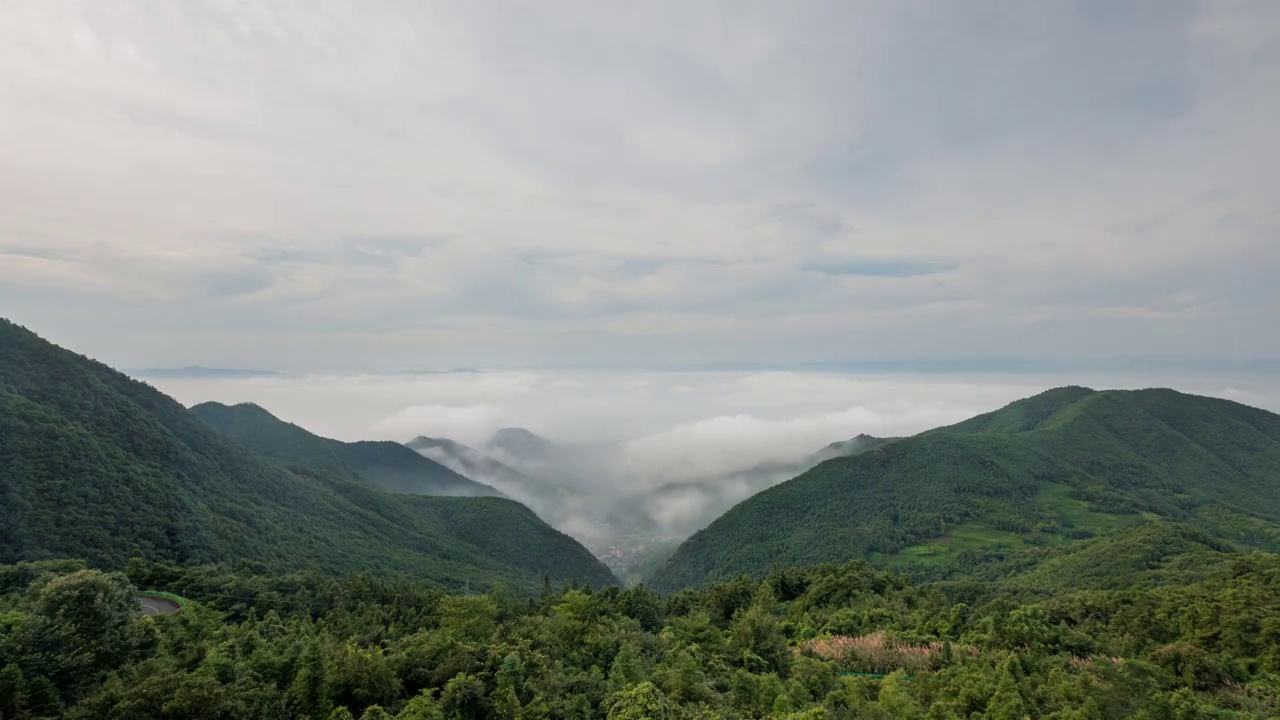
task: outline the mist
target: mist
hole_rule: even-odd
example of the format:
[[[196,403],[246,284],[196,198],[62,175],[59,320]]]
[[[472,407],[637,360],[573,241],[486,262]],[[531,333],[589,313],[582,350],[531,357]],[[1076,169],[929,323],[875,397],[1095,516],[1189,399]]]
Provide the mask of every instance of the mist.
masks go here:
[[[1079,383],[1100,389],[1166,386],[1187,392],[1221,397],[1280,411],[1280,380],[1265,376],[1224,377],[1015,375],[1011,376],[891,375],[785,372],[668,372],[634,373],[547,371],[495,371],[447,373],[175,378],[167,375],[146,379],[186,404],[212,400],[228,403],[251,401],[320,435],[346,440],[379,439],[408,442],[420,436],[455,441],[475,452],[463,459],[437,449],[420,452],[531,507],[551,524],[591,546],[621,542],[618,538],[642,536],[681,539],[750,495],[807,469],[806,460],[826,445],[858,436],[901,437],[962,420],[1054,386]],[[495,441],[495,433],[505,428],[523,428],[550,442],[530,449]]]

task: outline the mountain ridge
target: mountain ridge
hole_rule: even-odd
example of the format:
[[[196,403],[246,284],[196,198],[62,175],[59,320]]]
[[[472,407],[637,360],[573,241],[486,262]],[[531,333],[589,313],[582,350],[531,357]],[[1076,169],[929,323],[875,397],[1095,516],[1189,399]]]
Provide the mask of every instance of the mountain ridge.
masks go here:
[[[879,557],[885,562],[936,562],[969,548],[997,547],[1012,550],[1028,542],[1069,541],[1072,534],[1095,533],[1160,517],[1210,527],[1213,514],[1218,528],[1245,528],[1264,537],[1280,520],[1280,415],[1223,400],[1186,395],[1171,390],[1103,391],[1072,387],[1053,389],[959,423],[886,444],[876,451],[828,461],[800,476],[751,497],[687,540],[651,579],[655,587],[668,590],[732,576],[738,572],[761,573],[774,563],[801,564]]]
[[[413,494],[474,497],[503,495],[489,486],[471,479],[398,443],[387,441],[366,441],[346,442],[319,436],[295,424],[286,422],[256,403],[227,404],[206,401],[188,409],[211,427],[254,451],[298,468],[326,470],[363,481],[390,492]]]
[[[191,565],[254,559],[274,571],[315,569],[334,574],[367,570],[426,579],[447,588],[486,587],[499,583],[534,592],[545,572],[556,578],[602,585],[614,582],[613,576],[578,543],[546,525],[522,505],[500,498],[454,498],[392,495],[328,472],[299,475],[223,436],[171,398],[104,365],[47,342],[25,328],[0,319],[0,563],[75,557],[103,567],[122,567],[133,557]]]

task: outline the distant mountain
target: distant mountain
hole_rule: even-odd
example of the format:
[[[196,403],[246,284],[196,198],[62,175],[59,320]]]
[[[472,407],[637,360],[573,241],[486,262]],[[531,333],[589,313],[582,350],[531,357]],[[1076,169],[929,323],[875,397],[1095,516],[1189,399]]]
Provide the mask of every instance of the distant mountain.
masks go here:
[[[486,452],[494,453],[532,463],[545,463],[553,460],[562,454],[560,446],[524,428],[506,428],[496,431],[485,447]]]
[[[298,475],[221,434],[172,399],[101,364],[52,345],[19,326],[0,319],[0,564],[65,557],[83,558],[98,566],[120,568],[132,557],[189,564],[256,560],[275,572],[309,568],[331,573],[377,572],[425,579],[451,589],[482,589],[501,582],[514,589],[535,590],[545,572],[560,580],[580,579],[598,585],[614,582],[610,572],[582,547],[515,502],[499,498],[450,498],[387,494],[326,468]]]
[[[516,468],[483,452],[449,439],[418,437],[406,444],[409,448],[475,481],[489,485],[530,508],[548,523],[585,543],[597,554],[610,531],[600,521],[602,501],[596,495],[604,483],[581,462],[590,455],[577,455],[572,447],[560,446],[525,431],[499,433],[498,437],[521,438],[516,444],[506,443],[508,449],[523,447],[526,451],[521,457],[503,451],[504,441],[487,443],[485,447],[520,465]]]
[[[1186,395],[1169,390],[1105,391],[1071,387],[1049,391],[961,423],[884,445],[873,451],[825,462],[806,473],[743,502],[685,542],[651,579],[656,588],[673,589],[747,573],[759,573],[772,566],[867,558],[899,566],[947,565],[985,551],[999,557],[1029,545],[1064,543],[1161,518],[1183,523],[1218,539],[1264,547],[1280,541],[1280,415],[1223,400]]]
[[[361,480],[381,489],[397,493],[473,497],[502,495],[491,487],[474,481],[398,443],[369,441],[348,443],[317,436],[298,426],[281,420],[257,405],[248,403],[232,406],[210,402],[191,407],[191,412],[213,428],[252,450],[299,470],[322,470],[350,479]]]
[[[275,371],[251,369],[221,368],[215,368],[199,366],[188,366],[177,368],[147,368],[130,370],[128,374],[144,378],[169,379],[225,379],[267,377],[278,375]]]
[[[539,507],[563,501],[568,493],[567,489],[545,480],[527,475],[466,445],[451,440],[421,436],[409,441],[406,446],[421,455],[473,481],[493,487],[505,495],[515,498],[542,514]]]

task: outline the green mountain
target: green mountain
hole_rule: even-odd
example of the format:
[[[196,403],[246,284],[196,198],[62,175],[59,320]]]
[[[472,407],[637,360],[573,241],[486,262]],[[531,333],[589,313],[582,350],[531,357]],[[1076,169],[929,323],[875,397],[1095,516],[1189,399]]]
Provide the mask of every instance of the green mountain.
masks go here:
[[[489,484],[504,495],[517,499],[550,521],[557,516],[559,510],[571,502],[571,489],[546,480],[529,476],[464,444],[449,439],[420,436],[404,444],[412,451],[452,470],[462,476]]]
[[[390,492],[426,495],[462,496],[503,496],[489,486],[471,480],[399,443],[370,441],[347,443],[318,436],[294,424],[284,422],[259,406],[249,403],[231,406],[209,401],[189,409],[205,423],[239,443],[263,455],[277,460],[298,471],[325,471],[349,479],[360,480]]]
[[[74,556],[107,568],[123,566],[132,556],[188,564],[254,560],[274,571],[311,568],[335,574],[362,571],[404,574],[450,588],[480,588],[500,582],[516,588],[535,589],[544,574],[602,584],[614,582],[611,574],[580,545],[545,524],[524,506],[502,498],[457,498],[392,495],[323,468],[301,476],[225,437],[172,399],[101,364],[52,345],[20,327],[0,319],[0,563]]]
[[[898,440],[900,438],[881,438],[864,434],[860,434],[852,439],[832,443],[812,455],[810,467],[832,458],[850,456],[871,451]]]
[[[1280,549],[1280,415],[1219,399],[1191,396],[1168,390],[1104,391],[1072,387],[1052,390],[957,424],[884,445],[872,452],[831,460],[792,480],[750,498],[686,541],[650,581],[657,588],[674,589],[745,573],[759,574],[772,566],[867,559],[934,574],[1012,556],[1029,547],[1066,544],[1163,518],[1188,525],[1211,537],[1246,546]]]
[[[639,538],[661,538],[667,551],[673,550],[678,539],[687,537],[706,526],[740,502],[766,489],[797,476],[830,459],[868,452],[892,442],[897,438],[878,438],[863,434],[851,439],[832,443],[815,452],[791,461],[767,460],[747,468],[719,476],[680,482],[667,483],[640,493],[623,497],[614,503],[605,519],[607,525],[632,542]]]

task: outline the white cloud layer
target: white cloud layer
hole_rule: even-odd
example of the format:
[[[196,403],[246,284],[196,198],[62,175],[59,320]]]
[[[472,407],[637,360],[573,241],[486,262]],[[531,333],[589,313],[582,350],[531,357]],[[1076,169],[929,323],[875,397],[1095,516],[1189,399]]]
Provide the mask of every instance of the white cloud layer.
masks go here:
[[[1280,357],[1279,273],[1280,99],[1280,3],[1251,1],[906,3],[812,0],[790,3],[413,2],[14,0],[0,9],[0,309],[56,340],[126,367],[198,364],[329,372],[539,364],[652,367],[683,363],[903,359],[1183,357],[1225,364]],[[492,424],[488,411],[468,410],[459,423]],[[843,421],[813,419],[825,431]]]
[[[156,379],[151,382],[188,405],[207,400],[258,403],[284,419],[323,435],[349,440],[377,438],[406,441],[418,435],[449,438],[479,448],[499,427],[522,426],[562,444],[621,444],[623,459],[613,474],[599,481],[628,485],[614,490],[632,492],[666,483],[716,477],[771,459],[795,460],[830,443],[863,433],[883,437],[908,435],[958,421],[1055,386],[1083,383],[1098,389],[1167,386],[1280,411],[1280,381],[1270,377],[1192,378],[1123,375],[1023,376],[863,375],[776,372],[758,373],[578,373],[528,372],[500,373],[285,377],[210,380]]]

